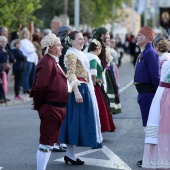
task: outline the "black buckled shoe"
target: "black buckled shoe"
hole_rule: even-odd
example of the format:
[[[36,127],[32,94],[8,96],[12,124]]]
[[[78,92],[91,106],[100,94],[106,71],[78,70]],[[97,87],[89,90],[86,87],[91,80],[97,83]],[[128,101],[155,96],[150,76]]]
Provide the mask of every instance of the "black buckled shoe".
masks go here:
[[[53,148],[52,152],[66,152],[66,149],[62,147],[57,147],[59,148]]]

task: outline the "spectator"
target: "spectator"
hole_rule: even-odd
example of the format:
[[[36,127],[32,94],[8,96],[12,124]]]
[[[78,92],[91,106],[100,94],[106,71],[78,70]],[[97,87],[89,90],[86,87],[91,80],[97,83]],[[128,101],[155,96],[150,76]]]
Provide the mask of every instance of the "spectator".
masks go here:
[[[21,46],[20,50],[21,50],[24,55],[25,56],[27,57],[27,61],[25,70],[24,70],[22,83],[23,91],[24,94],[29,94],[30,92],[30,88],[32,87],[33,77],[35,68],[35,64],[36,65],[38,61],[38,57],[36,51],[36,49],[33,44],[30,40],[30,31],[29,33],[28,29],[23,29],[20,34]]]
[[[85,41],[84,46],[82,51],[86,53],[88,52],[89,43],[90,33],[86,32],[83,33],[84,41]]]
[[[7,41],[6,46],[5,48],[7,53],[9,57],[9,61],[10,63],[14,63],[14,57],[9,44]],[[0,27],[0,35],[5,36],[7,39],[8,41],[8,29],[5,27]]]
[[[117,51],[119,54],[118,63],[118,67],[122,66],[121,65],[121,61],[124,53],[123,43],[122,45],[121,39],[118,33],[115,38]]]
[[[119,73],[118,67],[118,63],[120,55],[117,51],[115,38],[111,37],[113,38],[110,39],[109,46],[106,47],[109,49],[112,59],[111,65],[112,64],[115,77],[118,88],[120,86]]]
[[[60,18],[56,16],[51,20],[51,22],[50,27],[52,31],[52,34],[53,32],[56,36],[58,33],[58,29],[62,24],[62,22]]]
[[[35,33],[36,34],[40,35],[38,36],[41,37],[41,30],[38,28],[36,28]]]
[[[13,65],[14,79],[15,77],[14,81],[14,85],[15,99],[18,100],[23,100],[21,96],[19,95],[20,91],[21,83],[22,83],[23,73],[25,69],[25,66],[27,61],[27,57],[23,55],[22,51],[20,49],[21,43],[19,39],[17,39],[16,41],[15,39],[14,46],[15,47],[12,51],[14,55],[16,61]]]
[[[39,34],[33,34],[32,37],[32,42],[34,45],[36,49],[36,52],[38,56],[38,60],[42,58],[42,50],[40,44],[40,38]]]
[[[47,29],[49,28],[43,30],[43,37],[50,33],[52,33],[51,29]]]
[[[7,101],[5,95],[6,92],[7,94],[7,74],[9,70],[11,67],[9,63],[8,55],[6,49],[5,49],[7,42],[7,38],[4,36],[0,36],[0,103],[5,103]]]
[[[126,33],[124,46],[124,50],[128,55],[129,53],[129,47],[131,40],[131,34],[128,33],[127,35]]]
[[[14,45],[15,40],[19,38],[19,32],[17,31],[15,31],[11,33],[11,35],[10,42],[11,40],[10,45],[11,49],[15,48]]]

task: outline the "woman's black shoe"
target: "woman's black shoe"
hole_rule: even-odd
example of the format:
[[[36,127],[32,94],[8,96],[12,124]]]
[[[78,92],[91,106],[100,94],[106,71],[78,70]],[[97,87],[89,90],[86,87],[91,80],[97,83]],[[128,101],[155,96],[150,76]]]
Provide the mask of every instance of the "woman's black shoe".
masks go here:
[[[64,158],[65,164],[69,164],[67,163],[69,162],[74,165],[84,165],[84,161],[81,161],[78,157],[76,161],[73,160],[66,156],[64,156]]]
[[[142,160],[141,160],[136,163],[139,167],[142,167]]]

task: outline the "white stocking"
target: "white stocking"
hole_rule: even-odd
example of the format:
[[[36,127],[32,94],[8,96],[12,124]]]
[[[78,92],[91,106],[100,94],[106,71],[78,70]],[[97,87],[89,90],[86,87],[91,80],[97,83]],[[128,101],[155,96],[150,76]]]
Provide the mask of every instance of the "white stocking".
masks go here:
[[[74,153],[74,145],[71,145],[67,144],[66,156],[75,161],[76,161],[77,158],[76,157]]]
[[[40,144],[39,147],[40,148],[47,150],[47,152],[46,152],[39,150],[38,149],[36,157],[37,163],[37,170],[46,170],[46,167],[50,157],[51,153],[51,151],[49,151],[51,148],[51,146],[45,145]]]

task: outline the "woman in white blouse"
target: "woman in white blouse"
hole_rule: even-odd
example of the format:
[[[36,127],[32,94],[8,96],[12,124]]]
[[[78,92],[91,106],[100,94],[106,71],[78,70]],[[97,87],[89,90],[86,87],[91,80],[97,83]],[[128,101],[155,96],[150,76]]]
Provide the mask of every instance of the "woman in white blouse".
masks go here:
[[[29,94],[30,90],[28,89],[30,89],[32,85],[34,72],[35,68],[35,64],[36,65],[38,61],[38,57],[36,51],[36,49],[33,44],[30,40],[30,33],[28,29],[23,29],[20,34],[21,43],[21,47],[20,49],[27,58],[27,61],[25,69],[23,75],[23,80],[22,84],[23,90],[24,95],[25,93]]]

